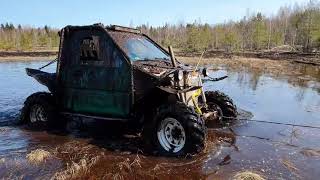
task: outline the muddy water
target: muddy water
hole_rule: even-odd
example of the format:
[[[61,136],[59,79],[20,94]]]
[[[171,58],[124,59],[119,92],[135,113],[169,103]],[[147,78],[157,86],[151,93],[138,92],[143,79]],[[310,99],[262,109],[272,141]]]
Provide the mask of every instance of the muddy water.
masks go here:
[[[206,151],[192,158],[184,159],[177,159],[151,156],[144,154],[139,137],[124,133],[123,131],[117,132],[111,131],[117,127],[123,130],[123,125],[98,124],[98,126],[91,123],[81,124],[73,122],[69,123],[68,130],[60,131],[34,131],[22,126],[14,125],[25,98],[34,92],[47,90],[25,74],[24,67],[39,67],[46,62],[13,62],[0,64],[0,177],[13,179],[22,178],[29,179],[72,178],[76,179],[88,177],[110,179],[206,179],[231,179],[236,173],[248,170],[259,174],[267,179],[317,179],[320,174],[320,130],[275,124],[269,124],[247,121],[240,121],[228,128],[210,129],[208,139]],[[240,118],[258,120],[314,126],[320,126],[320,71],[318,67],[294,64],[296,65],[279,67],[277,71],[258,70],[247,67],[218,65],[214,66],[215,71],[210,72],[211,76],[228,75],[229,79],[218,82],[206,82],[204,86],[208,90],[220,90],[230,95],[234,100],[240,110]],[[39,164],[26,159],[27,154],[36,149],[42,149],[50,152],[51,156]],[[47,71],[53,71],[55,67],[51,66]]]

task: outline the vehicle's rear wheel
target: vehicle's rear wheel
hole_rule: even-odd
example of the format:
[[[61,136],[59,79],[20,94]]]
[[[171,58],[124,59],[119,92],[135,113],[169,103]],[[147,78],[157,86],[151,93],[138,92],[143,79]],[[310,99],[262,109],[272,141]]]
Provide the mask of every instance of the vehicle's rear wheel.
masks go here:
[[[145,127],[143,132],[144,138],[156,151],[159,155],[172,156],[184,156],[188,154],[194,154],[199,152],[203,150],[205,141],[205,135],[206,131],[203,120],[195,113],[188,107],[184,103],[178,102],[176,103],[163,105],[157,108],[156,112],[154,116],[154,120]]]
[[[56,120],[57,116],[54,100],[51,94],[49,93],[43,92],[39,92],[33,94],[28,97],[24,103],[24,106],[21,111],[20,119],[20,123],[25,124],[27,124],[32,127],[39,127],[44,128],[53,125]]]
[[[205,94],[209,111],[217,111],[219,116],[218,120],[221,122],[229,122],[235,120],[237,116],[237,108],[235,104],[234,106],[233,100],[227,95],[219,91],[206,91]]]

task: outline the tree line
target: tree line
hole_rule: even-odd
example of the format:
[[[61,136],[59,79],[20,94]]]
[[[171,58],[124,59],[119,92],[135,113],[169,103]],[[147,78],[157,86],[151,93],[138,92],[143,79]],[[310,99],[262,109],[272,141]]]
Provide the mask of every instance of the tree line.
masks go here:
[[[138,26],[141,30],[165,46],[170,45],[170,44],[177,48],[187,51],[201,51],[205,49],[216,49],[230,51],[244,51],[267,50],[284,45],[288,46],[297,51],[319,51],[320,47],[320,2],[314,0],[302,5],[296,4],[293,6],[281,7],[276,15],[267,17],[260,13],[253,14],[247,13],[247,15],[237,22],[232,21],[215,25],[203,24],[198,20],[193,23],[184,25],[183,23],[172,25],[166,24],[161,27],[154,27],[146,25]]]
[[[24,26],[19,25],[15,26],[11,23],[6,23],[4,24],[0,24],[0,50],[10,51],[14,51],[47,50],[54,50],[58,48],[59,42],[59,38],[57,32],[59,31],[48,26],[46,26],[39,28]]]
[[[202,51],[206,49],[211,49],[231,51],[251,51],[268,50],[285,45],[295,50],[307,52],[320,50],[320,3],[316,0],[312,0],[305,4],[296,4],[292,6],[281,7],[276,15],[268,17],[259,12],[254,14],[247,13],[241,20],[222,23],[213,25],[203,24],[200,20],[190,23],[166,24],[162,26],[154,27],[147,24],[136,27],[150,36],[155,40],[164,46],[170,45],[181,50],[190,52],[197,51]],[[59,43],[58,30],[47,26],[37,28],[18,25],[14,26],[11,22],[0,25],[0,50],[15,50],[19,51],[34,50],[50,50],[57,49]]]

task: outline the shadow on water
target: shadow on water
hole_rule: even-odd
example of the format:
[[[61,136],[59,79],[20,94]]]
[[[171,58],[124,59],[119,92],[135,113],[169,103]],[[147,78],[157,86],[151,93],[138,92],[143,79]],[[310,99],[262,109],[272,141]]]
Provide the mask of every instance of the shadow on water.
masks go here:
[[[0,76],[0,134],[0,178],[50,179],[52,177],[58,178],[75,179],[99,178],[112,179],[148,179],[155,178],[166,179],[179,178],[184,179],[215,178],[228,179],[233,177],[237,172],[250,171],[255,172],[269,179],[281,178],[286,179],[313,179],[319,176],[320,154],[319,130],[296,127],[241,121],[234,124],[228,128],[217,128],[208,130],[207,146],[204,152],[191,158],[178,159],[152,156],[144,152],[140,137],[135,134],[130,134],[124,124],[96,123],[88,121],[80,124],[78,119],[68,123],[67,130],[36,131],[20,126],[15,126],[15,121],[26,97],[34,92],[47,90],[32,79],[26,76],[24,72],[24,67],[39,67],[46,62],[17,62],[13,63],[0,63],[0,70],[7,76]],[[278,122],[320,126],[320,99],[319,95],[320,79],[319,68],[313,66],[297,65],[291,65],[280,66],[266,63],[258,66],[244,63],[238,64],[216,64],[210,76],[229,75],[227,80],[213,83],[209,82],[204,84],[206,90],[220,90],[231,96],[239,108],[241,117]],[[27,155],[37,149],[42,149],[49,152],[51,157],[38,164],[29,161]],[[48,71],[54,71],[54,66]]]

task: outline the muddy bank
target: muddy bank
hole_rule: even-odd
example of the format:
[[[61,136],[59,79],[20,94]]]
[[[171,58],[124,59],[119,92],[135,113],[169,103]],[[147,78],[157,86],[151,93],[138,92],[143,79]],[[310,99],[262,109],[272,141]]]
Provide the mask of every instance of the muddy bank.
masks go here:
[[[223,51],[205,51],[203,58],[216,58],[232,60],[240,58],[248,58],[254,60],[262,60],[260,59],[267,60],[288,61],[296,63],[310,64],[320,66],[320,52],[311,53],[291,52],[233,52],[231,53]],[[26,52],[12,51],[0,51],[0,61],[21,61],[42,60],[49,60],[53,59],[57,57],[58,52],[56,49],[51,51],[30,51]],[[200,57],[202,52],[188,52],[176,51],[175,53],[177,56],[189,58]]]
[[[204,58],[217,58],[230,59],[234,59],[235,57],[250,58],[261,59],[265,59],[281,61],[285,60],[298,63],[302,63],[314,65],[320,65],[320,53],[318,52],[313,53],[291,52],[264,52],[266,51],[260,52],[235,52],[215,51],[206,51],[204,54]],[[180,51],[176,52],[177,57],[178,56],[185,57],[200,57],[202,52],[183,52]]]

